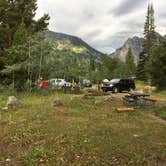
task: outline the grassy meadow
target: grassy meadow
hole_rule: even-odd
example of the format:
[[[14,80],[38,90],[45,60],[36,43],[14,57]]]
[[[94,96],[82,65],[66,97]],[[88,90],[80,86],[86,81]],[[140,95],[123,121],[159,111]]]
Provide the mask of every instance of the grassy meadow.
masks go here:
[[[87,99],[83,98],[84,94],[78,95],[73,95],[54,92],[50,94],[36,94],[18,94],[14,95],[22,102],[22,108],[10,111],[0,111],[0,165],[21,165],[32,166],[36,165],[47,166],[94,166],[108,166],[112,165],[121,166],[127,165],[136,166],[144,165],[151,166],[155,165],[164,166],[166,163],[166,124],[152,118],[148,114],[165,116],[165,106],[166,96],[157,94],[158,95],[153,94],[152,97],[158,100],[157,106],[149,106],[140,108],[136,106],[135,111],[127,113],[118,113],[115,108],[124,107],[124,105],[121,98],[126,94],[111,94],[108,96],[98,96]],[[62,100],[63,105],[58,107],[53,107],[52,102],[56,97]],[[8,96],[6,95],[0,95],[0,107],[4,106]],[[107,99],[112,96],[112,100]]]

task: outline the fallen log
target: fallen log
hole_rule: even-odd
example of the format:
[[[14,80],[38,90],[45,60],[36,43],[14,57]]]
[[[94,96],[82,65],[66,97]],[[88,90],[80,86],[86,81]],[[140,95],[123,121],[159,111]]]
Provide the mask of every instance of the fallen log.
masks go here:
[[[134,108],[130,108],[124,107],[122,108],[117,108],[117,112],[121,113],[124,112],[129,112],[134,111]]]

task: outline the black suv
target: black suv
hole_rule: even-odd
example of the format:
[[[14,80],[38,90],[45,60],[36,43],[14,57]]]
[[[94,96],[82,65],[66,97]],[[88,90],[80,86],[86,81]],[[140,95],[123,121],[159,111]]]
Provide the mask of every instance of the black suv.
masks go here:
[[[102,84],[101,88],[104,92],[111,91],[114,93],[122,92],[123,91],[127,91],[134,90],[135,88],[135,84],[134,79],[130,78],[123,78],[121,79],[113,79],[109,82],[105,83]]]

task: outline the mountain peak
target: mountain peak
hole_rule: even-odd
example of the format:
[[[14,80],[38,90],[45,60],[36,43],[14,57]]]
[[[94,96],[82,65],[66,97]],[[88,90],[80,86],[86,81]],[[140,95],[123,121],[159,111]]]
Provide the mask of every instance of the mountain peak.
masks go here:
[[[132,51],[134,56],[135,63],[137,63],[139,58],[139,55],[142,50],[143,40],[144,39],[137,36],[132,37],[134,38],[128,38],[122,47],[121,47],[117,49],[116,50],[115,52],[110,55],[111,58],[116,57],[122,60],[123,61],[125,61],[126,56],[129,48],[131,48]]]

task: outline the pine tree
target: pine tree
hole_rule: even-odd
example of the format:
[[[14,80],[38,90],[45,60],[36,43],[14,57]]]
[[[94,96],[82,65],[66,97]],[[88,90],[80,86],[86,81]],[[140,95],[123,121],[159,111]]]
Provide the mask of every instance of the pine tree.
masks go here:
[[[129,48],[128,51],[126,58],[126,73],[127,77],[135,76],[136,70],[136,66],[134,62],[134,56],[133,56],[131,48]]]
[[[11,44],[16,45],[22,45],[22,44],[27,42],[27,36],[28,38],[27,33],[27,31],[25,25],[25,24],[23,21],[20,26],[18,28],[14,35],[13,39],[13,43]]]
[[[155,44],[156,40],[155,30],[154,19],[154,11],[153,4],[150,3],[148,6],[147,14],[145,23],[144,28],[144,37],[143,50],[139,57],[139,61],[137,69],[137,78],[141,80],[146,81],[149,79],[149,61],[151,57],[152,53],[152,50]]]
[[[0,0],[0,47],[0,64],[3,64],[2,69],[5,64],[6,60],[5,55],[5,50],[9,48],[13,45],[14,35],[15,37],[16,33],[20,27],[21,24],[24,23],[26,31],[28,36],[35,34],[37,32],[42,31],[46,29],[48,25],[49,16],[46,14],[38,20],[35,20],[34,18],[36,13],[37,7],[37,0]]]
[[[145,52],[141,52],[139,56],[139,62],[137,66],[136,76],[138,80],[147,81],[147,74],[146,76],[147,72],[145,72],[146,64],[147,59],[146,61],[147,56],[144,55],[146,55]]]
[[[158,89],[162,90],[166,90],[166,66],[165,68],[166,60],[166,40],[162,39],[164,40],[160,41],[160,44],[154,48],[151,59],[150,68],[151,80],[153,85],[157,86]]]
[[[91,54],[90,61],[90,69],[89,67],[90,72],[93,71],[95,71],[96,67],[95,69],[95,60],[93,56]]]

